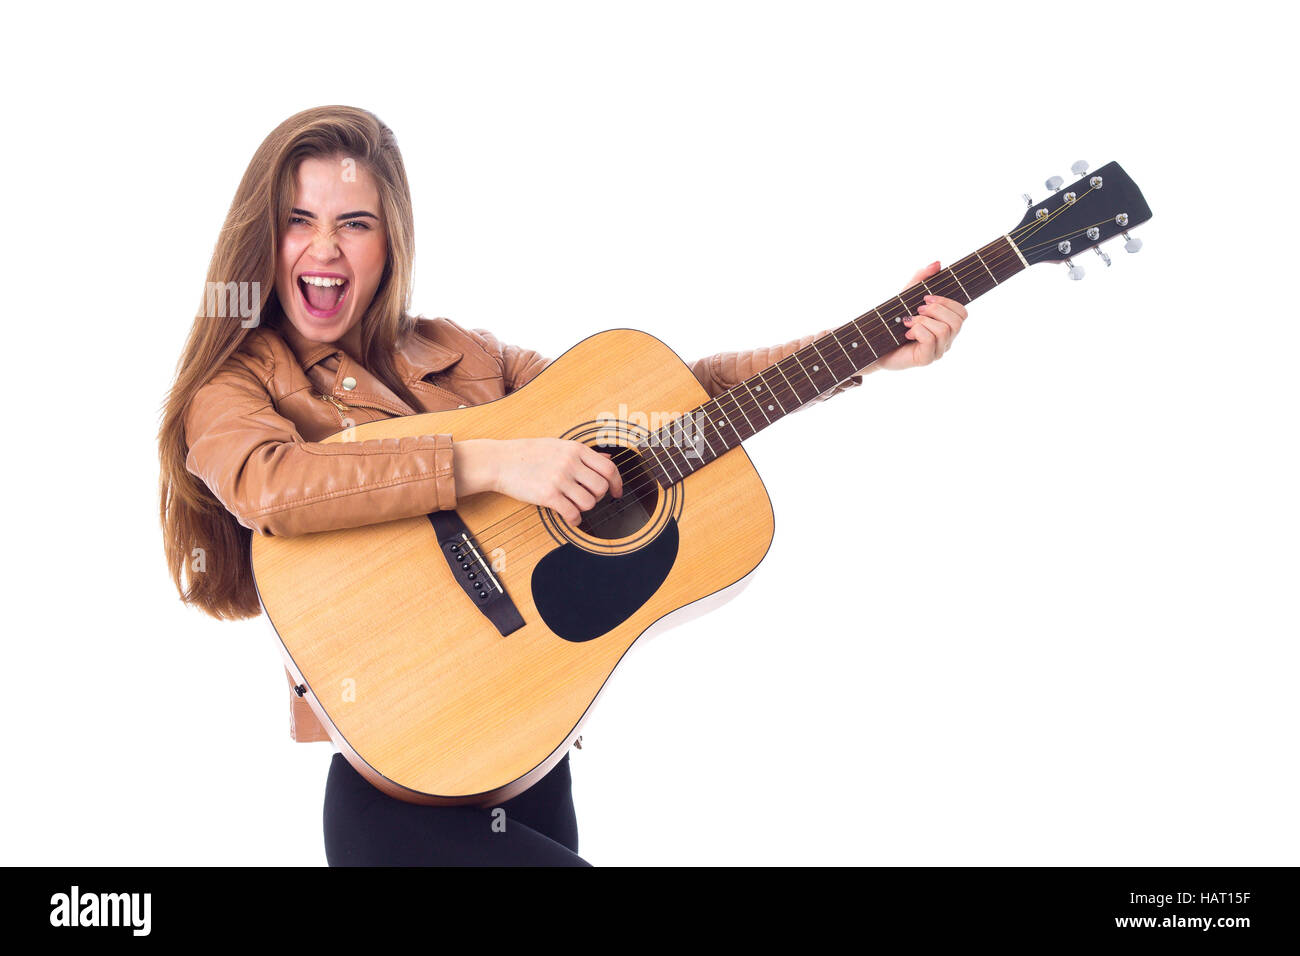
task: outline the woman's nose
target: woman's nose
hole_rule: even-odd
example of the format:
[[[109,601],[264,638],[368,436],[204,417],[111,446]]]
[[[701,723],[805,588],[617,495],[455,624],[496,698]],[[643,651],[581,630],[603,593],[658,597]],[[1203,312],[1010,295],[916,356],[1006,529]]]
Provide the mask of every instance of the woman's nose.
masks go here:
[[[313,239],[310,248],[311,255],[320,260],[329,261],[336,257],[338,253],[338,245],[333,235],[317,233]]]

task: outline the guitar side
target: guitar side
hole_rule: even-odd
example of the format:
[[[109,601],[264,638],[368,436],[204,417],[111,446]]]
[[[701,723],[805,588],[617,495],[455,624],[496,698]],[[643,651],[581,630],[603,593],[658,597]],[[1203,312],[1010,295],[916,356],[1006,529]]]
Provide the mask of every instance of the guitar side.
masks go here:
[[[454,579],[431,522],[424,517],[292,538],[253,537],[253,564],[259,595],[279,638],[286,666],[341,752],[375,787],[412,803],[494,805],[518,794],[544,776],[567,752],[610,676],[634,643],[734,596],[766,553],[775,530],[769,498],[745,450],[739,446],[667,489],[656,487],[642,522],[618,537],[602,538],[565,524],[550,512],[491,492],[461,499],[456,508],[524,622],[503,636]],[[637,330],[619,329],[592,335],[564,353],[519,391],[483,405],[367,423],[329,441],[450,433],[454,439],[568,437],[594,444],[618,433],[629,447],[649,428],[698,406],[709,398],[684,362],[658,339]]]

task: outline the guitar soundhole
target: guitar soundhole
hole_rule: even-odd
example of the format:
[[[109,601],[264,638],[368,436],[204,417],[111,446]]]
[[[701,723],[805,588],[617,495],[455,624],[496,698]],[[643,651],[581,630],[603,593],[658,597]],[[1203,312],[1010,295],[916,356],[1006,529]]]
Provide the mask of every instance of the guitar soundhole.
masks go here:
[[[596,444],[591,446],[598,451],[609,453],[622,478],[623,486],[623,498],[614,498],[607,492],[592,509],[583,512],[579,528],[592,537],[609,540],[632,535],[645,525],[656,511],[660,492],[659,486],[646,467],[640,455],[634,450],[624,446]]]

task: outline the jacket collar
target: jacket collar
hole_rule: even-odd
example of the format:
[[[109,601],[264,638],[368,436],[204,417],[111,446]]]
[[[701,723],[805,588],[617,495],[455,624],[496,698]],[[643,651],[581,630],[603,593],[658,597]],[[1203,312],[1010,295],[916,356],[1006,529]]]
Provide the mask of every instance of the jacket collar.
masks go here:
[[[338,362],[331,394],[346,404],[380,408],[399,415],[409,415],[418,413],[398,397],[338,342],[324,343],[308,340],[285,318],[277,331],[292,351],[304,372],[331,356],[338,356]],[[444,370],[462,358],[463,353],[438,343],[413,329],[399,345],[394,357],[394,364],[399,375],[407,386],[419,381],[428,373]],[[350,377],[356,383],[352,389],[343,388],[343,382]]]
[[[404,381],[408,384],[422,379],[431,372],[442,371],[459,361],[463,356],[463,352],[447,347],[420,333],[418,326],[408,333],[404,342],[399,345],[395,358],[395,364]]]

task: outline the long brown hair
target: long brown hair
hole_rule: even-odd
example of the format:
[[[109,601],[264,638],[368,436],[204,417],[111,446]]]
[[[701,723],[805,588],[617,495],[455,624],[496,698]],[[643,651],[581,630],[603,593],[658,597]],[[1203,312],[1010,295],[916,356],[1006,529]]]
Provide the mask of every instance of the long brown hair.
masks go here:
[[[252,331],[238,315],[211,317],[207,291],[233,283],[259,283],[261,295],[259,315],[270,329],[286,321],[275,291],[275,261],[281,233],[293,204],[298,165],[306,158],[350,158],[370,171],[377,183],[387,236],[387,260],[379,286],[361,321],[362,364],[409,404],[419,406],[398,375],[392,358],[397,344],[416,322],[408,313],[414,256],[413,218],[408,179],[392,130],[369,111],[346,106],[326,106],[305,110],[285,120],[260,144],[241,180],[220,233],[208,270],[204,293],[163,408],[158,438],[160,461],[160,515],[168,568],[182,600],[221,620],[254,617],[261,611],[252,576],[249,547],[252,531],[239,523],[203,482],[186,469],[185,413],[191,400]]]

